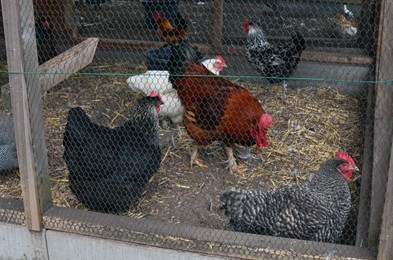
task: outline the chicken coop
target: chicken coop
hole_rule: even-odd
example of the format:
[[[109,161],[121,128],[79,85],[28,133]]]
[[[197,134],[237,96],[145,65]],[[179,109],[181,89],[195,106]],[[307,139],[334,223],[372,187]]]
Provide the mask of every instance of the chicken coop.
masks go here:
[[[393,127],[393,0],[289,0],[285,1],[227,0],[1,0],[0,45],[0,241],[0,258],[11,259],[108,259],[316,259],[393,259]]]

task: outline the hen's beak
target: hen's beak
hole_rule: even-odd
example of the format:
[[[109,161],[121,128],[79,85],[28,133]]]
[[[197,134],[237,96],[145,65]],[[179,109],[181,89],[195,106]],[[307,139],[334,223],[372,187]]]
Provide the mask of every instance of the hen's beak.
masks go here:
[[[357,172],[359,172],[359,168],[357,166],[353,166],[355,167],[352,167],[352,171]]]

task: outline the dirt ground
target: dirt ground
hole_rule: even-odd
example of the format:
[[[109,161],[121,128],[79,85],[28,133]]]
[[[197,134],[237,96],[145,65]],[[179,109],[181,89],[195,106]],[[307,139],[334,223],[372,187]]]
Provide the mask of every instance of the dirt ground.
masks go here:
[[[252,85],[238,81],[256,95],[266,109],[277,121],[269,133],[270,147],[257,152],[251,148],[253,157],[245,161],[238,160],[246,176],[230,175],[225,167],[226,156],[222,146],[217,143],[208,146],[200,150],[200,157],[209,168],[189,167],[189,149],[192,141],[182,127],[181,134],[173,145],[172,136],[176,136],[176,127],[172,125],[166,128],[161,125],[159,134],[163,157],[160,169],[151,180],[148,188],[132,210],[125,214],[131,217],[151,219],[163,222],[231,230],[227,219],[219,209],[221,205],[218,198],[225,191],[235,187],[247,189],[260,188],[274,188],[303,182],[307,178],[307,174],[317,169],[324,160],[331,158],[338,149],[345,149],[352,155],[356,163],[361,167],[361,157],[363,149],[362,132],[364,105],[363,101],[349,96],[340,95],[337,91],[324,88],[304,89],[300,90],[288,89],[285,97],[281,87],[274,87],[272,93],[268,93],[268,88],[260,85]],[[64,159],[62,142],[67,113],[70,107],[81,106],[95,122],[112,127],[122,124],[125,120],[138,95],[131,91],[125,82],[128,74],[142,72],[146,68],[139,65],[132,66],[122,63],[93,63],[83,70],[82,74],[73,76],[46,93],[43,99],[43,107],[53,201],[54,205],[84,209],[69,189],[68,182],[68,171]],[[21,198],[18,172],[0,176],[0,197]],[[357,203],[359,192],[359,178],[355,178],[351,183],[353,202],[353,220],[356,220]],[[356,223],[350,222],[345,243],[351,243]],[[108,71],[115,71],[123,76],[108,76],[101,73]]]

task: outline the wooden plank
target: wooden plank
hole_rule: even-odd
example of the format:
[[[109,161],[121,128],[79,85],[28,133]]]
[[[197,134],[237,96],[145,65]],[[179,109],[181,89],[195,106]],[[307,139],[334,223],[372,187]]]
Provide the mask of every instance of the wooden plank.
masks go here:
[[[39,67],[41,89],[42,93],[44,93],[54,86],[58,84],[68,78],[74,73],[78,71],[86,66],[92,62],[98,44],[99,38],[89,38],[84,41],[57,56],[41,65]]]
[[[350,53],[338,52],[337,49],[328,48],[321,51],[315,51],[305,50],[302,55],[301,61],[321,62],[339,63],[357,65],[373,65],[375,60],[367,55],[362,54],[360,50]],[[100,38],[99,47],[112,48],[125,48],[135,50],[146,50],[150,48],[161,48],[165,43],[158,42],[146,41],[124,40],[114,39]],[[213,54],[214,53],[220,53],[232,55],[244,55],[245,51],[244,46],[238,46],[224,45],[218,48],[214,51],[210,45],[204,44],[193,44],[193,46],[204,52]],[[86,39],[88,38],[79,37],[73,41],[75,42]]]
[[[36,47],[34,17],[32,0],[2,0],[2,6],[5,38],[7,51],[7,56],[8,70],[15,73],[11,73],[9,77],[11,88],[11,98],[19,167],[26,220],[28,228],[39,232],[42,228],[42,212],[52,205],[48,170],[47,151],[44,136],[44,127],[42,115],[41,92],[39,87],[39,79],[38,74],[23,72],[33,72],[38,70],[38,63]]]
[[[374,122],[375,92],[375,88],[374,84],[370,84],[368,87],[367,104],[365,124],[364,144],[363,159],[363,163],[362,167],[360,192],[359,205],[356,236],[356,246],[367,247],[368,237],[368,231],[370,223],[370,211],[372,179],[373,161],[373,139],[374,133],[373,126],[372,122]]]
[[[360,17],[360,21],[358,24],[359,33],[360,37],[359,36],[356,43],[360,46],[365,46],[370,56],[374,56],[377,51],[375,39],[377,38],[375,34],[378,31],[376,27],[376,5],[374,0],[362,0],[362,5]]]
[[[378,260],[393,259],[393,200],[393,156],[391,156],[390,160],[389,172],[388,177],[387,188],[385,198],[385,202],[382,220],[380,239],[378,254]],[[391,155],[393,154],[393,144],[391,150]]]
[[[223,13],[224,5],[223,0],[215,0],[214,3],[214,8],[213,13],[214,11],[213,35],[213,44],[215,48],[221,47],[222,45],[223,31]]]
[[[62,207],[53,207],[45,212],[44,220],[46,229],[82,234],[90,236],[124,241],[132,243],[142,244],[205,254],[220,255],[227,258],[231,257],[243,259],[375,259],[374,252],[367,249],[353,246],[334,244],[260,235],[199,227],[187,225],[166,223],[150,219],[136,219],[125,216],[120,216]]]
[[[371,200],[370,225],[368,241],[370,246],[377,247],[382,219],[383,206],[386,190],[386,184],[388,180],[389,162],[392,142],[393,130],[393,88],[392,83],[387,83],[382,81],[390,79],[393,74],[393,62],[391,48],[393,41],[393,35],[391,31],[393,27],[393,20],[391,16],[392,12],[393,0],[380,0],[379,4],[380,8],[379,13],[380,13],[379,28],[377,43],[378,49],[376,67],[376,78],[380,83],[376,85],[376,102],[374,128],[374,150],[372,187]]]

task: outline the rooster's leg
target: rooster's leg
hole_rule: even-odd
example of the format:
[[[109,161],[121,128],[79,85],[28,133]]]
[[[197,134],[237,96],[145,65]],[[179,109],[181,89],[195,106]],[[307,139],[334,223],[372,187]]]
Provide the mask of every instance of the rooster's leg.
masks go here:
[[[226,150],[228,158],[228,167],[231,175],[232,174],[238,174],[242,176],[244,176],[244,174],[239,168],[236,162],[236,160],[233,153],[233,148],[231,147],[226,147]]]
[[[190,163],[190,167],[191,169],[193,165],[196,165],[202,168],[207,168],[208,166],[202,163],[198,160],[198,150],[199,146],[196,144],[194,144],[192,149]]]

